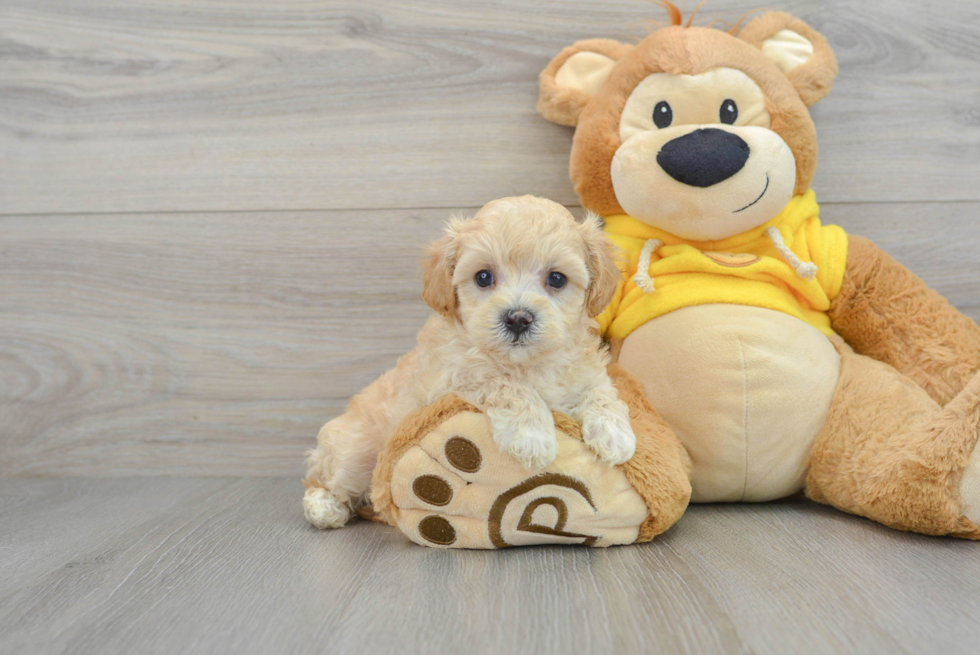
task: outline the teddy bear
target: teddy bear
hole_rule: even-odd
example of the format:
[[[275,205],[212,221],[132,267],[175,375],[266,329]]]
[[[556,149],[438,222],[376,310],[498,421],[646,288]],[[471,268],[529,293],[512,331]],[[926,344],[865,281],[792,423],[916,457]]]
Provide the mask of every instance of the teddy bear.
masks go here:
[[[616,468],[599,464],[582,445],[580,429],[569,418],[555,415],[560,456],[545,470],[529,471],[495,450],[485,415],[452,396],[409,416],[378,460],[372,491],[373,511],[417,543],[439,547],[495,548],[534,543],[572,543],[599,546],[649,541],[672,525],[692,502],[760,502],[797,494],[900,530],[980,540],[980,327],[870,241],[823,222],[811,184],[817,161],[817,133],[808,108],[828,95],[837,73],[837,60],[823,35],[787,13],[769,12],[729,31],[686,24],[674,6],[666,3],[673,21],[635,44],[592,38],[564,48],[541,73],[538,110],[547,120],[574,128],[569,172],[583,206],[603,216],[606,232],[621,250],[621,279],[614,299],[597,319],[614,361],[609,371],[629,409],[638,447],[632,460]]]

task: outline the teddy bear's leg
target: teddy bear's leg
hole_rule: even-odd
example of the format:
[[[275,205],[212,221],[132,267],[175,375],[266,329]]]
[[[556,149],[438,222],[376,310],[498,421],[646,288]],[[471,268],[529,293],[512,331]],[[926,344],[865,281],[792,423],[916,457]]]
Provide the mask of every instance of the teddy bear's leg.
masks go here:
[[[980,326],[963,314],[909,270],[865,238],[850,235],[847,271],[841,291],[833,301],[829,314],[833,328],[856,352],[889,364],[927,391],[938,404],[945,405],[958,395],[980,369]]]
[[[976,374],[951,401],[942,408],[924,389],[889,365],[856,353],[837,336],[833,340],[841,355],[841,378],[824,428],[813,446],[805,491],[810,498],[906,531],[980,539],[980,527],[970,496],[974,482],[969,479],[980,431],[980,375]]]
[[[555,414],[557,459],[546,467],[530,471],[496,446],[488,417],[456,396],[448,396],[409,415],[386,446],[374,472],[371,497],[375,511],[416,543],[429,546],[461,548],[492,548],[543,543],[603,546],[651,540],[679,519],[690,499],[690,461],[680,442],[647,403],[636,380],[614,365],[609,371],[630,411],[637,442],[635,456],[623,465],[611,466],[597,459],[594,452],[584,443],[580,426],[566,416]]]

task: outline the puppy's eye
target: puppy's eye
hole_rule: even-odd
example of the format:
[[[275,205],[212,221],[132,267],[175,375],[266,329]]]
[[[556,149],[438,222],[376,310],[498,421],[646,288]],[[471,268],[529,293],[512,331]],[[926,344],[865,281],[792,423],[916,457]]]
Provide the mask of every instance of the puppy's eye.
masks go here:
[[[734,124],[738,116],[738,109],[734,100],[727,99],[723,101],[720,110],[720,121],[724,124]]]
[[[567,281],[567,277],[563,274],[556,271],[549,274],[547,281],[547,285],[555,289],[561,289],[566,285]]]
[[[669,104],[665,101],[659,101],[656,105],[653,112],[653,121],[658,128],[661,129],[668,127],[672,122],[672,110]]]
[[[494,277],[491,271],[485,269],[476,273],[474,280],[478,287],[485,288],[491,286],[494,281]]]

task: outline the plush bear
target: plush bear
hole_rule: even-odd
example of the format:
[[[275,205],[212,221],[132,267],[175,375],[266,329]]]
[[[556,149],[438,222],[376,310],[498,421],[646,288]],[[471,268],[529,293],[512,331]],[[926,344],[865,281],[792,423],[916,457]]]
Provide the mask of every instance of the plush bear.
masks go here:
[[[816,165],[817,137],[808,108],[829,93],[837,72],[836,58],[824,37],[787,13],[767,13],[730,32],[682,24],[681,13],[668,4],[673,22],[634,45],[603,39],[581,41],[560,52],[541,74],[538,110],[546,119],[575,128],[569,172],[583,206],[604,216],[607,232],[623,252],[620,289],[598,321],[616,362],[610,371],[630,409],[638,441],[636,457],[621,467],[606,468],[587,455],[575,424],[556,416],[560,457],[545,471],[527,471],[494,450],[483,414],[452,397],[409,418],[378,461],[372,498],[376,512],[419,544],[486,548],[540,542],[603,545],[652,539],[680,517],[688,502],[767,501],[803,491],[812,499],[902,530],[980,540],[980,328],[874,244],[821,221],[811,183]]]

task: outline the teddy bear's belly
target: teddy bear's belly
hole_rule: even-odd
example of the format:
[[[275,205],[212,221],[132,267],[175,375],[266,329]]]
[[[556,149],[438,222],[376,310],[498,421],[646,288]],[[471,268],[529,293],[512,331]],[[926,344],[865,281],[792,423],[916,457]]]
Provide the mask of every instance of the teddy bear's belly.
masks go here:
[[[784,497],[802,489],[811,445],[823,426],[839,380],[840,356],[827,338],[815,328],[787,314],[766,309],[735,305],[706,305],[679,309],[643,325],[624,340],[618,362],[640,379],[652,404],[684,443],[693,461],[692,481],[694,502],[761,501]]]

